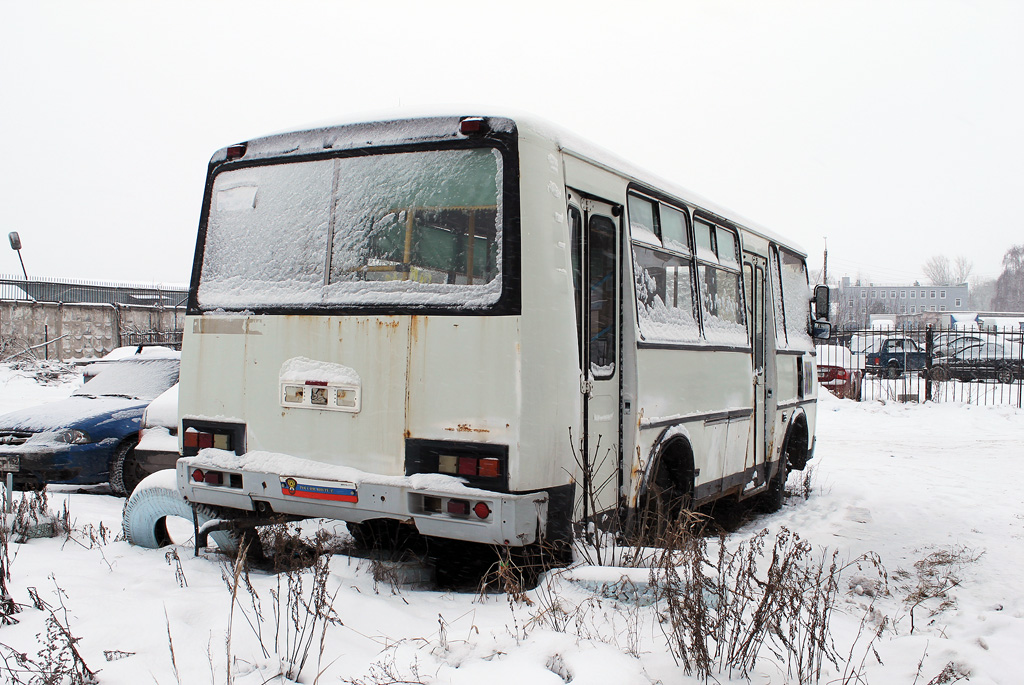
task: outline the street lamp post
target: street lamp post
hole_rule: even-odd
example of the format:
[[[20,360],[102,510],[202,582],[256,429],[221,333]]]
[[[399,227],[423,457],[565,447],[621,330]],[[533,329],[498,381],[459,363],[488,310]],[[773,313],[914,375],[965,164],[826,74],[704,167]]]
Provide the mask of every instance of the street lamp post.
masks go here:
[[[22,246],[18,232],[13,231],[9,233],[9,239],[11,248],[17,252],[26,282],[28,281],[27,271],[26,271],[20,251]]]

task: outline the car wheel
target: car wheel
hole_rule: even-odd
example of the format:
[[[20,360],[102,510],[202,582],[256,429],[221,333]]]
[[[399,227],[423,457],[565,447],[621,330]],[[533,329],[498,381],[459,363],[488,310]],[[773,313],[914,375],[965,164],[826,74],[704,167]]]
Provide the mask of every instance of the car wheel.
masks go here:
[[[128,496],[146,474],[140,472],[139,466],[135,456],[134,450],[137,440],[133,439],[127,439],[116,448],[109,465],[108,478],[112,493],[118,496]]]
[[[129,486],[126,478],[125,468],[132,469],[135,462],[135,444],[139,441],[129,437],[114,449],[114,455],[108,468],[108,479],[111,483],[111,492],[120,497],[124,497],[131,494],[133,487],[138,484],[137,480]]]
[[[172,544],[165,521],[169,517],[179,517],[192,522],[194,506],[199,526],[220,517],[215,509],[202,505],[190,505],[177,489],[174,470],[168,469],[152,474],[141,481],[126,502],[123,513],[123,528],[126,539],[132,544],[146,548],[154,549]],[[232,531],[215,531],[209,534],[222,552],[235,553],[239,545],[239,534]]]
[[[890,363],[886,368],[886,377],[890,379],[894,379],[898,378],[902,375],[902,371],[897,363]]]
[[[948,381],[950,378],[949,370],[943,366],[933,366],[929,373],[929,379],[933,381],[942,382]]]
[[[1006,365],[1003,365],[996,369],[996,378],[998,382],[1005,384],[1010,384],[1016,379],[1012,368]]]

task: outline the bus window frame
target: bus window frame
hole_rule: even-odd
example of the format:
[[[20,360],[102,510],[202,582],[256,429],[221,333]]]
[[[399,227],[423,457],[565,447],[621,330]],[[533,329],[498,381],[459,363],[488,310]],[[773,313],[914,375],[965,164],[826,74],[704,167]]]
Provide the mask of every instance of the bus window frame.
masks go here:
[[[211,161],[208,169],[186,309],[187,315],[200,315],[215,311],[237,314],[272,315],[297,315],[310,314],[328,316],[379,314],[390,315],[495,316],[520,315],[522,308],[520,170],[517,131],[495,132],[483,137],[409,144],[372,146],[290,155],[286,153],[249,159]],[[497,149],[502,161],[501,285],[498,298],[494,303],[483,306],[452,305],[347,304],[258,305],[231,307],[200,305],[198,295],[215,180],[220,173],[255,167],[329,160],[362,156],[482,148]]]

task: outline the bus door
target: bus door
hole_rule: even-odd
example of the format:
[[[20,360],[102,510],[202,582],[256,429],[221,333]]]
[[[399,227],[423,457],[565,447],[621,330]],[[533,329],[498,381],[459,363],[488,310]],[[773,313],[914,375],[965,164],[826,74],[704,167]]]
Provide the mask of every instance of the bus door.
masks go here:
[[[765,463],[772,422],[769,418],[768,403],[774,404],[773,390],[775,373],[773,368],[769,369],[769,360],[774,360],[774,355],[766,355],[766,284],[767,262],[765,258],[751,253],[744,253],[744,276],[746,292],[748,327],[752,352],[753,380],[753,413],[751,423],[751,448],[748,452],[746,468],[759,467]]]
[[[621,488],[620,447],[620,265],[620,226],[621,206],[585,198],[568,211],[573,226],[579,276],[577,283],[578,320],[580,340],[583,429],[580,458],[583,468],[583,516],[591,516],[616,507]],[[574,198],[580,198],[579,193],[572,192]]]

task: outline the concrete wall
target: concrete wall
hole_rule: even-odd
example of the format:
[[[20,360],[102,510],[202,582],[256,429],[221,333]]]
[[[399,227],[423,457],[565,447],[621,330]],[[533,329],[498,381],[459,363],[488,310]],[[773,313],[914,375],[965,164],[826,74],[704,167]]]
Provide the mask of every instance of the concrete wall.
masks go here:
[[[184,321],[184,308],[166,308],[134,305],[72,304],[0,300],[0,357],[6,357],[25,348],[41,345],[32,352],[38,358],[67,360],[84,357],[98,357],[123,344],[129,334],[136,333],[181,331]],[[45,341],[54,341],[44,346]]]

